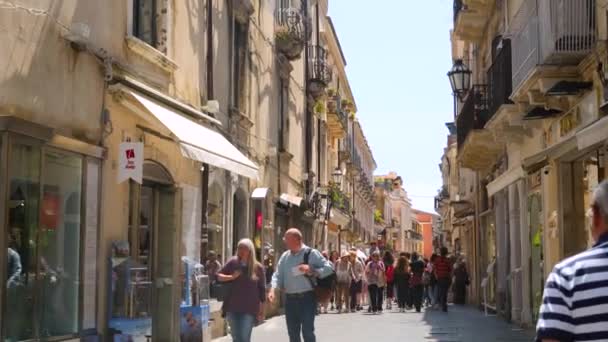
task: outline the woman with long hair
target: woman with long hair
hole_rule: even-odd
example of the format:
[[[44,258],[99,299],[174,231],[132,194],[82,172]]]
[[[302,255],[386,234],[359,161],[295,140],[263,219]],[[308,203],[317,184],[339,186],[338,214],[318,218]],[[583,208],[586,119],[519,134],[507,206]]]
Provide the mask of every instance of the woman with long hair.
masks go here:
[[[400,312],[405,312],[409,294],[409,288],[410,276],[408,264],[409,264],[408,259],[404,256],[400,256],[397,262],[397,265],[394,272],[394,283],[397,288],[397,293],[398,305]]]
[[[218,273],[218,281],[226,283],[230,282],[231,286],[228,294],[223,304],[223,310],[231,329],[231,334],[234,342],[250,342],[252,330],[256,321],[261,322],[264,318],[263,304],[266,298],[266,293],[264,269],[263,265],[256,261],[255,248],[253,242],[249,239],[243,239],[238,242],[236,255],[228,261],[225,265]]]
[[[395,261],[393,256],[390,251],[386,251],[383,257],[383,261],[386,269],[385,273],[386,277],[386,295],[387,303],[386,307],[388,311],[392,309],[392,303],[394,299],[394,263]]]

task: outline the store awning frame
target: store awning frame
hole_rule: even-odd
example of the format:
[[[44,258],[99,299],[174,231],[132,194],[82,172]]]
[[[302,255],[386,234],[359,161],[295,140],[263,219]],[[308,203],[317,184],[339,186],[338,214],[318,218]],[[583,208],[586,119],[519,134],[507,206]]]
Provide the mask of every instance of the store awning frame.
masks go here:
[[[248,178],[258,179],[258,166],[250,160],[224,137],[223,135],[216,131],[186,117],[175,110],[149,98],[148,97],[133,90],[127,90],[133,98],[174,135],[180,146],[180,151],[184,157],[221,168]]]
[[[486,186],[489,198],[491,197],[500,191],[506,188],[510,185],[525,177],[525,172],[521,165],[512,168],[503,173],[491,182]]]

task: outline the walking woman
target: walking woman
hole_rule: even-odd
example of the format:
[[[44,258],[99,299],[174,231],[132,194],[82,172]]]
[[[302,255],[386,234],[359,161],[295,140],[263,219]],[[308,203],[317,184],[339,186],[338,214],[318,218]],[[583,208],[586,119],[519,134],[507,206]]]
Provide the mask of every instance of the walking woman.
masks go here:
[[[466,297],[467,287],[470,283],[468,274],[464,260],[460,259],[458,263],[454,266],[454,272],[453,294],[453,298],[454,304],[463,305],[466,303]]]
[[[249,239],[243,239],[238,242],[236,255],[227,262],[221,270],[217,273],[218,281],[231,283],[230,292],[224,302],[223,307],[228,322],[230,326],[232,338],[234,342],[250,342],[252,330],[256,321],[260,322],[264,320],[263,304],[266,298],[265,278],[263,265],[257,262],[253,242]]]
[[[410,265],[412,276],[411,274],[410,287],[411,295],[413,304],[417,312],[421,312],[422,301],[424,288],[422,280],[423,274],[424,273],[425,265],[423,261],[419,259],[417,252],[413,252],[411,258],[412,260]]]
[[[386,279],[386,299],[387,303],[386,306],[387,310],[392,310],[392,303],[394,299],[394,263],[395,261],[393,256],[390,251],[386,251],[383,258],[383,262],[386,269],[385,273]]]
[[[372,314],[380,313],[382,310],[382,294],[381,290],[385,283],[385,268],[383,263],[380,259],[380,254],[378,251],[374,251],[371,257],[371,260],[368,264],[366,268],[366,275],[370,300],[370,306]]]
[[[408,261],[405,256],[401,256],[397,261],[397,265],[394,272],[394,283],[397,289],[397,299],[398,305],[400,312],[405,312],[406,308],[409,291],[410,274],[408,267]]]
[[[363,285],[363,281],[365,270],[365,266],[361,260],[357,256],[356,251],[350,251],[350,259],[352,270],[352,278],[350,291],[351,295],[351,312],[355,312],[357,310],[361,310],[362,297]]]
[[[336,300],[338,313],[349,312],[351,308],[350,299],[351,301],[351,296],[350,291],[351,287],[351,283],[353,279],[353,268],[352,264],[350,260],[350,253],[344,251],[340,259],[336,263],[335,268],[337,279],[336,296]]]

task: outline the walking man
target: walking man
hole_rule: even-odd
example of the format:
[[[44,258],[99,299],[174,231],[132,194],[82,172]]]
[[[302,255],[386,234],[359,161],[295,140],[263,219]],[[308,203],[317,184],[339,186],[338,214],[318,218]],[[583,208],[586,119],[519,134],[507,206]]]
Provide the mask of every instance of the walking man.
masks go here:
[[[329,261],[322,256],[320,252],[304,245],[301,232],[295,228],[291,228],[285,233],[284,240],[287,250],[279,260],[272,281],[272,287],[268,295],[269,302],[274,302],[276,290],[283,291],[286,297],[285,308],[286,320],[290,342],[301,342],[301,334],[305,342],[315,342],[314,323],[317,307],[317,302],[313,285],[316,278],[323,278],[332,274],[333,270]],[[308,264],[303,263],[308,252]]]
[[[438,292],[438,297],[437,302],[441,307],[444,312],[447,312],[447,301],[448,291],[451,284],[451,280],[452,268],[451,264],[447,257],[448,251],[446,247],[442,247],[440,251],[440,256],[436,258],[434,265],[434,270],[435,276],[437,280]]]
[[[608,316],[606,310],[608,287],[608,275],[606,271],[608,263],[608,181],[603,181],[595,191],[591,204],[592,226],[591,231],[595,244],[591,249],[571,257],[556,265],[546,282],[537,328],[537,341],[608,341]]]

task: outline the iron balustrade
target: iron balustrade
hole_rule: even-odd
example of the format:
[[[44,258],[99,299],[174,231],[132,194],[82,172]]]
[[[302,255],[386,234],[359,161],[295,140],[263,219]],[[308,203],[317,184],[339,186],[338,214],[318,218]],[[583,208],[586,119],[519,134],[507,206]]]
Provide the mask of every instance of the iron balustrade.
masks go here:
[[[595,31],[596,27],[595,11],[596,0],[525,0],[513,20],[509,34],[512,38],[512,65],[513,69],[512,82],[513,89],[517,89],[537,65],[577,65],[586,56],[593,51],[597,39]]]
[[[305,28],[301,3],[299,0],[278,0],[275,16],[277,25],[286,29],[289,34],[295,39],[301,39],[303,42],[305,35]]]
[[[487,99],[487,85],[474,85],[469,91],[461,110],[456,120],[457,130],[457,140],[458,148],[461,148],[472,130],[483,129],[489,119]]]
[[[488,88],[488,107],[490,115],[493,115],[497,112],[501,105],[512,103],[509,98],[512,91],[512,79],[511,56],[511,45],[510,40],[502,40],[502,47],[496,55],[492,64],[487,72]]]
[[[332,73],[329,67],[328,62],[328,53],[326,49],[321,46],[317,45],[308,45],[308,59],[309,77],[309,81],[316,82],[320,83],[325,86],[331,82],[332,77]]]

